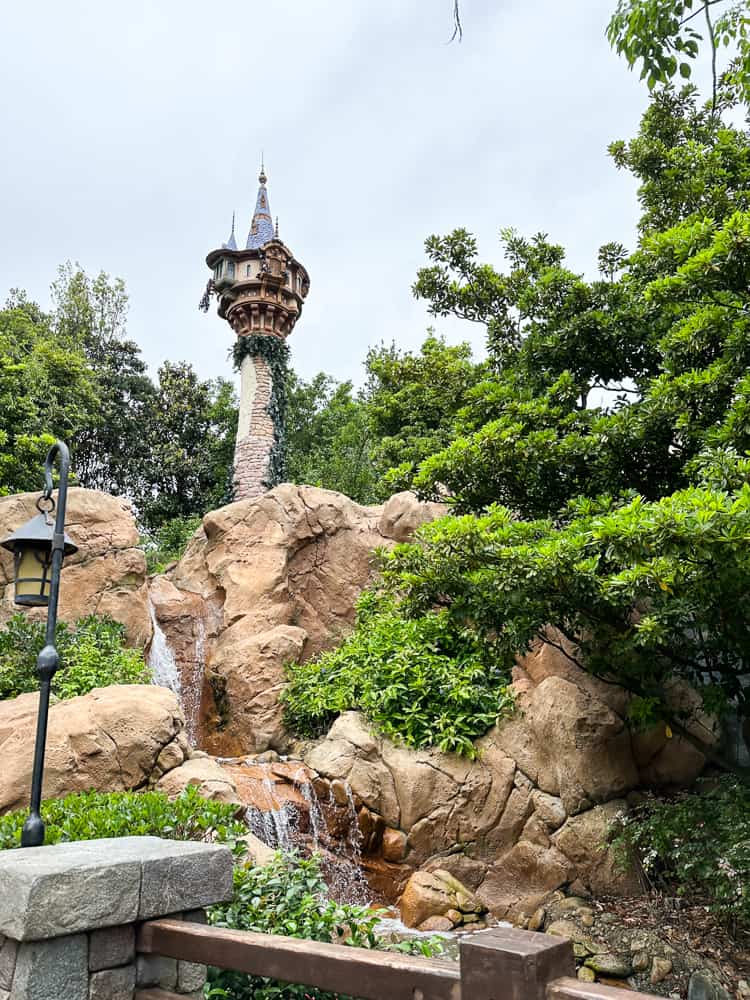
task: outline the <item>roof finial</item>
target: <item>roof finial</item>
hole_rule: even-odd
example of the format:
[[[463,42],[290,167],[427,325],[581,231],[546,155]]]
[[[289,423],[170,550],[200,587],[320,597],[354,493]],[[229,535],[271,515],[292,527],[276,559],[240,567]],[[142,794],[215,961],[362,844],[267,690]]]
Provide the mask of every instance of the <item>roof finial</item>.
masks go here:
[[[235,212],[233,211],[231,232],[228,240],[223,246],[224,249],[236,250],[237,248],[235,234]]]
[[[264,156],[262,152],[261,159],[261,167],[259,177],[259,183],[262,185],[266,185],[267,179],[265,172],[264,165]]]
[[[279,225],[278,216],[276,216],[275,225],[275,238],[279,239]]]

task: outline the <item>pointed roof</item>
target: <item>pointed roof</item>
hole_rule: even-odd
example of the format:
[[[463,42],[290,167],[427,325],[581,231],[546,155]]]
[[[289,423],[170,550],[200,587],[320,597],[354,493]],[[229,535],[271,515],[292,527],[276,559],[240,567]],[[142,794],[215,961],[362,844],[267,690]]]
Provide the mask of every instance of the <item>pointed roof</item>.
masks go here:
[[[246,243],[246,249],[258,249],[274,238],[274,228],[270,211],[266,184],[267,178],[262,164],[259,179],[259,187],[255,209]]]
[[[231,233],[227,241],[222,245],[222,249],[237,250],[237,247],[235,235],[235,213],[233,212]]]

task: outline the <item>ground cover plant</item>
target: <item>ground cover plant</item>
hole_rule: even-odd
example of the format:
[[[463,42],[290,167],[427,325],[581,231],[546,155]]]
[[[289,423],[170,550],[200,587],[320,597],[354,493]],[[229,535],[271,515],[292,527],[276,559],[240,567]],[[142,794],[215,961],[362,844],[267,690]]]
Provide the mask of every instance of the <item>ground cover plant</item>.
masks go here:
[[[231,903],[211,908],[208,912],[209,922],[215,926],[282,935],[367,948],[392,948],[377,934],[377,925],[382,913],[365,906],[337,903],[329,898],[318,857],[304,858],[297,854],[277,852],[270,864],[260,867],[236,867],[234,875],[234,897]],[[228,971],[209,969],[209,997],[225,997],[229,1000],[337,1000],[334,995],[305,986],[289,984]],[[404,942],[395,949],[431,956],[440,952],[439,940],[427,938],[414,942]],[[339,995],[338,1000],[349,999]]]
[[[170,800],[165,794],[155,791],[123,792],[86,792],[72,793],[60,799],[44,800],[41,813],[46,825],[45,844],[129,836],[153,836],[177,840],[216,841],[228,844],[241,857],[245,848],[239,838],[248,832],[245,824],[236,819],[236,808],[230,805],[205,800],[194,786],[190,785],[177,798]],[[24,809],[0,816],[0,849],[20,848],[22,827],[27,814]]]
[[[704,902],[710,910],[723,918],[733,930],[750,931],[750,788],[735,778],[725,776],[703,780],[695,790],[680,793],[667,800],[649,796],[642,805],[619,821],[613,841],[622,863],[627,865],[635,858],[652,885],[660,891],[674,892],[695,902]]]
[[[107,616],[88,615],[71,625],[61,622],[56,627],[56,642],[62,665],[52,682],[53,693],[59,698],[69,698],[85,694],[94,688],[118,684],[149,683],[151,676],[141,650],[125,646],[125,630],[123,625]],[[37,654],[44,645],[45,625],[17,613],[0,631],[0,699],[12,698],[21,694],[38,690],[39,684],[35,668]]]

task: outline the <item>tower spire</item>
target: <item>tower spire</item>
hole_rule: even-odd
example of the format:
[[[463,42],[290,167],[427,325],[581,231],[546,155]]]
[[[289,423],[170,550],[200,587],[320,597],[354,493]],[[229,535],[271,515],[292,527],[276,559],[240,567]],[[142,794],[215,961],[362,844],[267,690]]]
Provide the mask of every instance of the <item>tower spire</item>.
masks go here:
[[[259,188],[254,212],[246,243],[246,249],[258,249],[274,238],[274,228],[270,210],[266,186],[267,178],[265,173],[264,164],[262,159],[259,177]]]
[[[237,247],[235,235],[235,212],[233,211],[231,232],[227,242],[222,245],[224,249],[237,250]]]

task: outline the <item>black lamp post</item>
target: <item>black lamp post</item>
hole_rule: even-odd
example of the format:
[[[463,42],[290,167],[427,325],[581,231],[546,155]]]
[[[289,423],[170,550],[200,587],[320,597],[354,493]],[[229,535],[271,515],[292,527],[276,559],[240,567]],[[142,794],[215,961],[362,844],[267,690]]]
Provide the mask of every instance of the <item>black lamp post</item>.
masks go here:
[[[61,663],[55,644],[55,636],[61,569],[64,556],[76,552],[78,548],[65,533],[64,528],[70,458],[67,446],[58,440],[49,451],[45,463],[45,488],[36,505],[39,513],[0,544],[15,555],[15,603],[21,606],[47,606],[45,645],[37,657],[37,671],[40,681],[40,693],[31,791],[30,812],[23,826],[22,847],[42,846],[46,830],[40,812],[51,681]],[[55,458],[60,455],[60,477],[54,526],[50,516],[55,509],[52,474]]]

